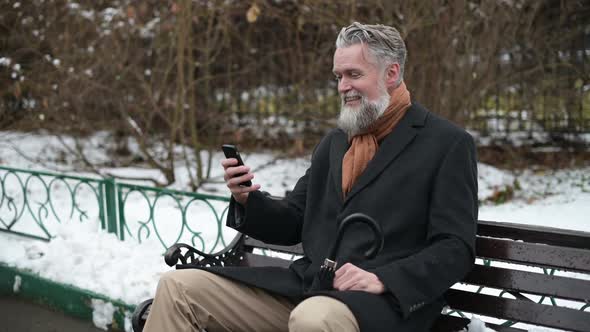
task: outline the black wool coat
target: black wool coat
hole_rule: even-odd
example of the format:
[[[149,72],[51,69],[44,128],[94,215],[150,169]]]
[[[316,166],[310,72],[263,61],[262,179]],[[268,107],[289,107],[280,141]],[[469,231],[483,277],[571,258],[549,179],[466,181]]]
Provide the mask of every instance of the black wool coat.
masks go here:
[[[381,296],[359,291],[331,291],[322,293],[343,301],[354,314],[362,331],[428,331],[438,316],[443,305],[442,295],[452,285],[464,277],[472,267],[475,257],[474,249],[478,208],[476,150],[472,137],[465,131],[414,103],[396,127],[381,143],[376,154],[344,199],[342,192],[342,159],[349,146],[347,135],[337,128],[323,138],[313,153],[310,167],[297,183],[293,191],[283,201],[275,201],[258,192],[251,192],[245,210],[232,200],[228,216],[228,226],[268,243],[291,245],[302,242],[305,255],[288,268],[270,267],[234,267],[206,268],[211,272],[283,295],[301,299],[315,294],[307,291],[334,241],[338,221],[351,213],[362,212],[374,218],[381,225],[385,240],[383,249],[374,259],[362,260],[359,255],[368,249],[373,238],[370,228],[356,224],[346,230],[337,259],[340,267],[347,261],[377,275],[387,289]]]

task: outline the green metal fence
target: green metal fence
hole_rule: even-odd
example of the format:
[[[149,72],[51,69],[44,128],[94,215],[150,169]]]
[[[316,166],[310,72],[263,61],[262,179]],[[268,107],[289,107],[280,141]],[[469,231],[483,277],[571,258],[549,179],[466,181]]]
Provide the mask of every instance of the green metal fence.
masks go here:
[[[109,179],[74,176],[48,172],[26,170],[0,166],[0,231],[48,241],[55,236],[56,226],[71,222],[89,222],[116,235],[122,240],[132,239],[139,242],[150,240],[158,242],[165,248],[177,242],[186,242],[205,252],[212,252],[226,245],[235,232],[223,226],[228,204],[230,198],[122,183]]]
[[[225,247],[229,242],[225,238],[233,238],[236,232],[224,227],[229,198],[223,197],[171,190],[165,190],[157,188],[137,185],[115,183],[114,185],[117,196],[119,223],[120,228],[117,232],[122,240],[129,237],[141,242],[150,238],[156,239],[166,248],[177,242],[185,242],[204,252],[213,252]],[[130,206],[139,207],[139,210],[131,210]]]

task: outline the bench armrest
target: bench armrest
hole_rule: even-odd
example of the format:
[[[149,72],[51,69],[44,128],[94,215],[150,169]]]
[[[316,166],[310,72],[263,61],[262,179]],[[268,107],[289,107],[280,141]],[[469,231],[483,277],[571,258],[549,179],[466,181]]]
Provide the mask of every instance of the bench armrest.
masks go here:
[[[171,267],[176,266],[177,269],[189,268],[199,266],[222,266],[239,265],[241,260],[243,259],[244,247],[244,234],[238,233],[227,247],[215,253],[205,253],[185,243],[178,243],[173,245],[166,250],[164,257],[166,264]]]

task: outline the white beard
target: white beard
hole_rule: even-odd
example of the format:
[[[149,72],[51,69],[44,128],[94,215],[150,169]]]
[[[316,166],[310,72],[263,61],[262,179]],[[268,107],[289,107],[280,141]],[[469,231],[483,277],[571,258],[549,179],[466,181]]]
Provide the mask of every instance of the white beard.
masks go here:
[[[349,138],[360,134],[364,134],[370,127],[385,111],[390,101],[390,96],[386,92],[383,94],[374,102],[367,100],[366,96],[362,95],[355,91],[354,91],[342,96],[342,102],[341,111],[337,123],[338,127],[348,134]],[[353,96],[361,96],[361,103],[357,106],[347,106],[345,103],[345,97],[350,97]]]

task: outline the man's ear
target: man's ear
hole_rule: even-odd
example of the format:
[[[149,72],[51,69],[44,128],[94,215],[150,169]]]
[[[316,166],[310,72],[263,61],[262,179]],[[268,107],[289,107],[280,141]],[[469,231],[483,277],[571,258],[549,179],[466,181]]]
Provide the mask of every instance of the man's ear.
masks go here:
[[[389,65],[386,70],[386,77],[385,81],[388,88],[393,88],[397,87],[395,86],[400,74],[400,66],[397,62],[393,64]]]

